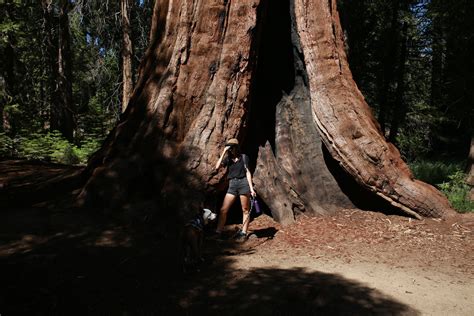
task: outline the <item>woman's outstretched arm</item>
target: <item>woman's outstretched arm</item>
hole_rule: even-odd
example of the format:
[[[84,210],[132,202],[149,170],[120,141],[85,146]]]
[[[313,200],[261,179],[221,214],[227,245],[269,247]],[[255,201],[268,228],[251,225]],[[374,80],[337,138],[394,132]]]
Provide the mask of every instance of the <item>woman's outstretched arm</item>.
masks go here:
[[[221,165],[221,164],[226,152],[229,150],[230,146],[225,146],[225,147],[221,155],[216,164],[215,168],[217,171]]]

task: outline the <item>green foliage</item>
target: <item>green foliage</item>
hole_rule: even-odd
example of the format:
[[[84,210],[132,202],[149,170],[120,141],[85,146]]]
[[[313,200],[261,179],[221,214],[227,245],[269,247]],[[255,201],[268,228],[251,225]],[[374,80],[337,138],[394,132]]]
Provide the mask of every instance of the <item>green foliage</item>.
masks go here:
[[[465,180],[466,176],[463,172],[459,170],[449,176],[449,181],[443,183],[439,185],[443,193],[445,193],[453,207],[458,211],[462,213],[467,212],[474,212],[474,201],[471,201],[467,198],[470,190],[470,186],[466,184]]]
[[[429,153],[431,149],[429,145],[428,134],[426,131],[421,130],[403,129],[397,137],[398,141],[398,148],[401,154],[404,159],[410,161],[418,157],[425,157]]]
[[[462,163],[458,162],[434,161],[424,160],[421,160],[410,163],[409,166],[415,178],[433,185],[439,187],[438,184],[443,183],[449,181],[451,176],[459,172],[462,167]]]
[[[8,35],[10,33],[14,32],[18,32],[20,28],[20,24],[15,22],[6,20],[7,21],[4,21],[0,22],[0,40],[3,45],[7,44],[9,40]]]
[[[413,105],[409,112],[408,112],[404,123],[397,137],[397,146],[400,151],[403,158],[408,161],[416,161],[428,156],[433,151],[433,144],[436,140],[435,130],[438,125],[441,124],[444,118],[438,111],[428,104],[424,102],[420,102]]]
[[[76,154],[77,154],[79,159],[82,164],[86,164],[91,155],[97,151],[100,147],[102,143],[102,141],[103,140],[92,137],[85,137],[81,143],[81,147],[77,149]]]
[[[57,51],[59,43],[59,5],[57,1],[50,2],[51,10],[45,10],[45,1],[0,1],[0,49],[2,56],[0,67],[0,113],[3,119],[0,126],[0,157],[42,159],[64,163],[85,163],[92,152],[97,149],[107,134],[116,123],[121,111],[121,49],[122,33],[119,1],[106,2],[97,0],[90,1],[70,1],[68,10],[69,34],[71,41],[70,53],[72,57],[72,102],[67,109],[73,109],[75,121],[74,141],[68,142],[57,133],[51,130],[51,109],[56,100],[57,60],[52,52]],[[131,10],[131,18],[134,49],[133,61],[134,73],[148,43],[148,34],[154,0],[132,1]]]
[[[67,164],[75,164],[79,162],[79,159],[75,153],[75,146],[72,145],[65,139],[61,135],[57,130],[46,134],[34,133],[26,137],[22,137],[19,146],[18,155],[27,159],[44,160]]]
[[[453,207],[459,212],[474,212],[474,202],[468,200],[468,194],[470,190],[470,186],[465,183],[466,174],[461,170],[465,163],[461,162],[437,161],[431,161],[423,160],[414,162],[409,164],[415,178],[430,184],[441,190],[447,197]]]
[[[14,155],[14,144],[12,139],[4,133],[0,133],[0,157],[10,157]]]
[[[40,160],[72,165],[82,164],[86,164],[90,156],[99,149],[102,142],[102,139],[90,135],[84,138],[79,147],[70,143],[57,131],[54,131],[49,133],[35,133],[29,134],[19,137],[14,140],[4,133],[0,133],[0,157],[9,158],[14,158]]]

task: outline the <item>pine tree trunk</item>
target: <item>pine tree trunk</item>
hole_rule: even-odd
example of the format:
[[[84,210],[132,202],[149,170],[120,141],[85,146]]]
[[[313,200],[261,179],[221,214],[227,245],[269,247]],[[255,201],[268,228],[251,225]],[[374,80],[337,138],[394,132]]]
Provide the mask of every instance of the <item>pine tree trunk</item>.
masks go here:
[[[122,29],[123,36],[122,53],[122,79],[123,83],[122,102],[122,112],[124,112],[128,104],[133,90],[132,69],[132,46],[130,18],[130,12],[131,6],[130,0],[121,0]]]
[[[53,85],[50,124],[50,129],[60,131],[65,138],[71,141],[73,140],[73,134],[75,126],[72,96],[72,58],[70,46],[69,21],[68,15],[70,8],[70,4],[68,0],[61,0],[59,3],[59,14],[57,27],[58,31],[57,36],[57,41],[52,41],[50,48],[55,50],[52,55],[55,59],[52,65],[53,71]],[[46,14],[49,15],[48,19],[53,20],[52,4],[48,1],[42,1],[46,7]]]
[[[443,55],[445,55],[445,35],[443,29],[441,18],[438,14],[435,14],[432,19],[432,42],[431,47],[432,51],[431,66],[431,85],[430,102],[432,107],[436,109],[440,108],[441,104],[443,101],[444,81],[443,77],[444,69],[444,60]],[[433,5],[439,5],[437,0],[433,1]]]
[[[130,202],[139,199],[152,199],[162,217],[170,212],[184,218],[192,211],[189,204],[221,192],[225,186],[224,171],[215,171],[214,167],[226,139],[238,138],[256,166],[255,179],[257,192],[271,209],[275,218],[290,223],[298,213],[328,214],[350,206],[355,191],[344,186],[350,180],[371,194],[372,201],[380,198],[413,217],[450,215],[451,209],[445,197],[431,186],[415,180],[394,146],[386,142],[369,108],[353,80],[345,56],[341,29],[335,1],[310,0],[272,1],[218,1],[156,1],[153,19],[150,44],[140,68],[140,76],[128,107],[119,123],[89,163],[87,170],[90,176],[79,197],[80,203],[90,203],[111,208],[130,208]],[[265,44],[266,32],[275,28],[282,31],[274,35],[279,41]],[[282,49],[266,55],[265,50],[280,44]],[[273,21],[271,11],[278,15]]]
[[[45,57],[45,66],[44,72],[46,76],[47,80],[47,95],[45,98],[48,104],[49,116],[49,121],[48,119],[49,126],[46,126],[47,128],[51,126],[52,117],[53,109],[53,104],[56,104],[55,97],[57,72],[56,61],[56,52],[55,37],[53,31],[53,18],[54,20],[53,12],[53,8],[50,0],[42,0],[43,20],[43,24],[44,40],[43,47],[44,51],[43,54]]]
[[[386,125],[388,116],[389,104],[390,87],[394,79],[396,59],[399,42],[399,13],[400,0],[394,0],[392,3],[392,17],[390,27],[386,30],[386,34],[383,40],[382,55],[382,68],[379,77],[380,86],[378,88],[378,100],[379,106],[378,121],[380,124],[382,132],[385,136],[386,130]]]
[[[396,144],[396,137],[397,137],[400,125],[404,120],[406,115],[407,109],[406,103],[403,98],[405,90],[405,65],[407,58],[408,53],[407,50],[408,30],[408,26],[405,21],[402,28],[401,43],[400,55],[397,78],[397,86],[395,94],[395,107],[390,126],[390,131],[388,140],[394,144]]]
[[[16,125],[9,115],[5,110],[5,105],[15,103],[17,96],[17,79],[15,75],[15,70],[16,60],[14,46],[15,40],[9,31],[7,34],[7,40],[3,49],[4,67],[4,75],[6,94],[4,97],[6,99],[1,100],[0,109],[1,120],[0,128],[0,132],[7,131],[14,135],[16,134]],[[13,20],[14,16],[11,12],[11,5],[6,6],[5,14],[8,18]]]
[[[5,62],[5,74],[4,76],[6,92],[7,92],[4,100],[1,100],[0,109],[1,119],[2,121],[0,125],[0,132],[7,131],[15,135],[16,131],[15,124],[10,120],[10,116],[8,114],[5,110],[5,104],[13,103],[16,98],[16,91],[15,62],[15,54],[14,49],[12,45],[13,40],[11,35],[8,33],[8,40],[4,48],[3,53],[4,58]]]

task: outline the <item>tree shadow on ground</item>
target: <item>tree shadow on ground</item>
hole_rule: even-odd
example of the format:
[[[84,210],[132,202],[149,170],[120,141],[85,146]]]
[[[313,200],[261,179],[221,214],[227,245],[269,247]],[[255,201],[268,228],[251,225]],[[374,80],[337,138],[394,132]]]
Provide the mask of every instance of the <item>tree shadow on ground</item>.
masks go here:
[[[1,314],[20,314],[50,315],[57,314],[116,314],[126,311],[138,313],[149,310],[144,302],[153,302],[167,296],[169,287],[179,275],[176,262],[167,257],[167,253],[173,253],[169,248],[176,243],[157,233],[139,231],[136,227],[115,222],[101,215],[93,215],[77,209],[65,210],[30,209],[7,209],[0,213],[0,300]]]
[[[139,231],[128,226],[110,223],[110,219],[70,210],[55,211],[40,209],[11,209],[0,213],[0,277],[2,286],[0,292],[0,305],[5,315],[20,314],[50,315],[55,314],[144,314],[149,315],[192,314],[214,314],[237,315],[243,313],[265,315],[294,314],[411,315],[417,312],[377,291],[355,281],[349,280],[337,275],[305,270],[300,268],[284,269],[275,268],[233,269],[234,260],[239,256],[258,251],[230,240],[223,242],[207,240],[205,249],[206,261],[198,272],[183,274],[179,266],[168,255],[175,243],[165,237]],[[255,237],[264,240],[272,237],[276,229],[268,228],[257,232]],[[30,223],[25,226],[25,215]]]
[[[236,269],[233,264],[239,257],[257,252],[258,248],[228,240],[223,242],[207,239],[205,245],[205,262],[196,271],[184,274],[180,258],[175,257],[180,241],[172,212],[161,212],[153,203],[141,208],[146,209],[145,214],[155,214],[155,220],[150,219],[143,224],[132,223],[114,215],[113,208],[107,214],[100,210],[51,207],[32,207],[17,203],[15,208],[8,207],[9,203],[4,203],[0,213],[0,314],[18,314],[51,315],[60,314],[111,314],[165,315],[176,314],[216,314],[235,315],[244,313],[269,315],[288,314],[346,314],[357,315],[378,314],[405,315],[417,312],[375,290],[337,275],[299,269],[262,268]],[[47,171],[44,177],[36,178],[34,173],[28,175],[33,181],[17,192],[16,198],[24,197],[37,184],[41,184],[49,176]],[[269,227],[255,231],[252,235],[260,244],[275,236],[276,228]],[[12,186],[10,181],[7,190],[14,192],[23,184],[18,180],[18,185]],[[134,214],[141,214],[136,205],[130,212]],[[63,170],[58,170],[58,176],[63,174]]]
[[[70,196],[67,193],[80,186],[84,180],[81,174],[85,167],[65,165],[47,162],[30,160],[5,160],[0,162],[0,208],[13,206],[17,207],[22,206],[28,206],[57,198],[59,195],[62,198]]]
[[[180,312],[187,314],[196,314],[203,313],[233,315],[344,315],[417,315],[418,312],[376,290],[337,275],[311,271],[300,268],[285,269],[271,268],[264,268],[223,272],[218,270],[204,277],[197,283],[180,293],[176,298]]]

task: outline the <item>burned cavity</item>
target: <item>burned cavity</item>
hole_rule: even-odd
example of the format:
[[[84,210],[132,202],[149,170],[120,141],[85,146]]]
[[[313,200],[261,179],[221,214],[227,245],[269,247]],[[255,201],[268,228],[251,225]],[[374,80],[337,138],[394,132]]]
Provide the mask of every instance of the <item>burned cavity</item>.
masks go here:
[[[298,174],[288,174],[292,178],[290,182],[300,195],[307,211],[320,214],[328,214],[342,208],[353,207],[381,211],[388,214],[403,214],[388,202],[360,186],[331,156],[326,148],[312,119],[310,93],[304,59],[295,27],[293,4],[291,0],[274,1],[264,0],[259,7],[255,39],[253,49],[256,60],[252,81],[247,132],[244,139],[243,150],[250,158],[252,173],[255,169],[259,148],[269,142],[279,162],[293,158],[285,155],[282,147],[289,145],[294,152],[299,151],[300,161],[294,161],[293,164],[301,167]],[[294,138],[301,138],[290,143],[279,143],[276,128],[278,124],[281,133],[290,132]],[[240,216],[240,204],[236,203],[230,212]],[[304,131],[304,135],[298,135],[291,129],[293,124]],[[283,117],[297,120],[298,122],[285,122]],[[285,99],[290,100],[291,104],[285,104]]]

